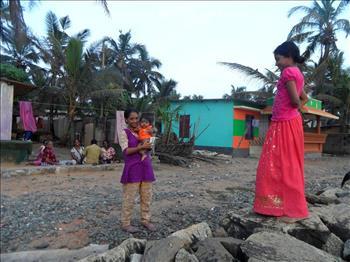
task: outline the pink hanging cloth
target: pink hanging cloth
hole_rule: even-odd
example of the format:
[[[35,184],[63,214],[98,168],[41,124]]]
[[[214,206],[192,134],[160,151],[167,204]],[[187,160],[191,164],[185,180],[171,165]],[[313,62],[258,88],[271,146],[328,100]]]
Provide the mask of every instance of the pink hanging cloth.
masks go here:
[[[33,132],[33,133],[37,131],[37,128],[35,119],[33,115],[32,106],[31,102],[25,101],[19,101],[20,109],[20,117],[23,125],[24,131],[29,131]]]
[[[115,143],[119,144],[119,140],[118,135],[120,132],[126,128],[127,128],[127,126],[125,122],[124,115],[124,111],[116,111],[116,116],[115,133]]]

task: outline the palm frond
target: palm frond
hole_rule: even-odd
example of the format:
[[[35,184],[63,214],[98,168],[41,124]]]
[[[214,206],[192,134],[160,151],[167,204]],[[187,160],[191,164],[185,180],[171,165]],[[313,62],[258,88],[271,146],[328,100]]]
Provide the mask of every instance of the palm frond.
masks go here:
[[[83,44],[81,40],[76,38],[71,38],[68,44],[68,46],[66,50],[66,62],[65,66],[68,73],[72,78],[76,78],[78,74],[81,67],[82,59],[83,48]]]
[[[56,15],[51,11],[49,11],[46,16],[46,20],[45,18],[46,23],[47,33],[50,34],[55,34],[59,29],[59,22]]]
[[[59,20],[61,27],[64,30],[68,30],[66,29],[70,28],[71,24],[71,20],[70,20],[69,16],[65,16],[59,19]]]
[[[95,0],[95,1],[100,3],[103,7],[105,12],[106,12],[107,15],[110,15],[110,12],[108,7],[107,0]]]
[[[335,17],[341,14],[350,2],[349,0],[341,0],[339,4],[334,13],[334,15]]]
[[[293,41],[299,43],[303,42],[309,38],[314,32],[315,31],[308,31],[310,32],[306,32],[295,34],[296,35],[291,35],[291,32],[288,36],[287,40]]]
[[[242,65],[237,63],[219,62],[219,64],[226,66],[234,70],[236,70],[244,74],[253,79],[259,80],[264,82],[267,83],[272,84],[271,80],[265,76],[265,75],[258,71],[258,69],[254,69],[250,67]]]
[[[75,36],[76,38],[84,42],[85,42],[90,35],[90,30],[88,29],[84,29]]]
[[[291,8],[288,13],[288,17],[292,16],[293,14],[297,12],[302,12],[300,11],[307,13],[311,12],[313,10],[309,7],[305,6],[298,6]]]
[[[350,24],[349,20],[343,19],[341,19],[337,20],[334,24],[337,28],[334,30],[340,30],[346,33],[346,36],[347,38],[350,33]]]
[[[288,39],[291,39],[294,35],[302,33],[305,29],[309,29],[308,30],[316,27],[317,29],[319,26],[319,24],[314,22],[300,22],[294,26],[293,27],[288,35]]]

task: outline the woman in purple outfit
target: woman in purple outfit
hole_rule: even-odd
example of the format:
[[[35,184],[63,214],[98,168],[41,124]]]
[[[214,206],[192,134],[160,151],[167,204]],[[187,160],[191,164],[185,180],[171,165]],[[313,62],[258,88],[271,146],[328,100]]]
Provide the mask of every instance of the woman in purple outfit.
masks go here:
[[[150,231],[154,231],[156,230],[154,225],[150,223],[150,208],[152,197],[152,183],[155,179],[152,164],[152,160],[150,156],[142,161],[140,151],[142,150],[151,149],[151,144],[148,142],[140,144],[138,138],[139,116],[137,110],[129,109],[124,112],[124,117],[128,127],[122,131],[118,135],[125,162],[123,173],[120,181],[123,185],[123,198],[121,222],[122,224],[122,229],[130,233],[134,233],[139,231],[139,229],[131,225],[131,220],[136,194],[140,194],[141,216],[141,224]]]

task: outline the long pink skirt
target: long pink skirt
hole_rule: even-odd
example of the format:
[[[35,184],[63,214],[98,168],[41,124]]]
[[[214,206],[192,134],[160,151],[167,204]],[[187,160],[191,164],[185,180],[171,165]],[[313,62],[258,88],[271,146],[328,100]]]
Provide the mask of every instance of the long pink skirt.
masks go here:
[[[266,136],[258,166],[256,178],[256,185],[254,205],[254,211],[261,214],[273,216],[285,216],[293,218],[304,218],[308,217],[308,211],[304,191],[304,135],[301,115],[291,120],[283,121],[272,121]]]

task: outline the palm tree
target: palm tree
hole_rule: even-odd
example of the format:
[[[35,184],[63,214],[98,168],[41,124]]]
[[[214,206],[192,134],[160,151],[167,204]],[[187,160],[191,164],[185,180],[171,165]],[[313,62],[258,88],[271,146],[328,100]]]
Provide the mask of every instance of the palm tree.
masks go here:
[[[84,43],[89,35],[89,30],[85,29],[81,31],[74,36],[69,36],[66,32],[71,26],[71,19],[67,16],[58,19],[57,16],[51,11],[47,13],[46,18],[47,36],[42,40],[36,42],[36,46],[40,51],[41,60],[50,66],[50,85],[56,87],[60,85],[63,86],[64,67],[65,59],[65,50],[68,46],[69,41],[71,37],[74,37],[80,40]]]
[[[305,13],[305,15],[298,24],[293,27],[288,36],[288,39],[300,43],[307,41],[309,43],[304,55],[308,58],[315,52],[316,48],[320,48],[321,54],[318,62],[318,66],[333,52],[338,50],[336,43],[338,38],[336,36],[338,32],[344,32],[348,36],[350,32],[350,25],[349,20],[338,18],[344,11],[349,2],[344,0],[339,1],[331,0],[324,0],[318,1],[314,0],[311,7],[303,6],[297,6],[291,9],[288,15],[289,17],[298,12],[301,11]]]
[[[345,126],[350,123],[350,68],[346,69],[343,69],[344,57],[343,58],[344,52],[339,52],[331,55],[328,62],[328,66],[326,69],[325,78],[325,82],[322,89],[315,96],[315,98],[322,100],[326,109],[339,116],[341,124],[340,128],[340,132],[346,131]]]
[[[1,49],[2,50],[1,55],[1,61],[13,64],[18,68],[25,70],[27,69],[34,68],[39,59],[38,53],[33,42],[33,37],[27,28],[20,31],[13,30],[13,26],[8,26],[9,32],[7,35],[6,41],[2,42]]]
[[[19,28],[21,28],[25,27],[25,23],[23,15],[23,11],[24,9],[22,3],[25,2],[27,3],[29,8],[33,8],[40,0],[27,0],[23,1],[19,0],[0,0],[0,4],[1,8],[6,7],[8,10],[9,17],[7,18],[10,20],[16,31],[21,29]],[[108,15],[110,15],[110,12],[108,7],[107,0],[94,0],[97,2],[101,4]]]
[[[135,59],[131,59],[130,63],[131,77],[133,80],[133,84],[135,88],[136,95],[139,97],[142,93],[144,95],[148,95],[155,92],[154,85],[158,83],[164,78],[162,74],[155,70],[160,69],[161,63],[158,59],[150,57],[146,47],[142,45],[138,45],[136,48],[139,54],[139,57]]]
[[[154,94],[154,101],[160,105],[164,104],[165,103],[171,99],[179,99],[180,97],[180,95],[176,92],[176,88],[177,82],[171,79],[169,80],[163,80],[161,81],[156,83],[156,89],[157,89]]]
[[[86,92],[94,108],[99,108],[100,117],[104,117],[115,113],[115,108],[117,108],[120,106],[120,99],[125,90],[121,88],[121,77],[118,71],[113,67],[109,67],[94,72],[92,80],[87,87],[87,91]]]

